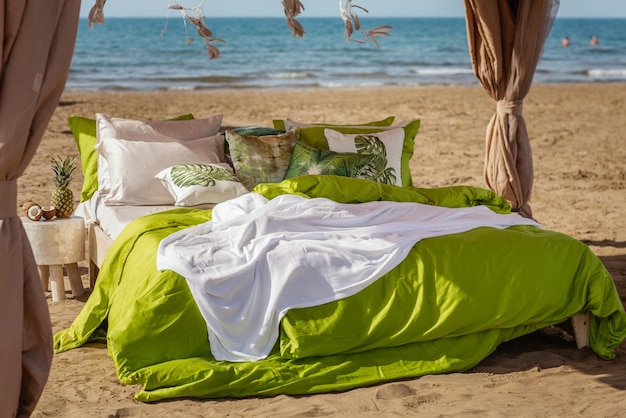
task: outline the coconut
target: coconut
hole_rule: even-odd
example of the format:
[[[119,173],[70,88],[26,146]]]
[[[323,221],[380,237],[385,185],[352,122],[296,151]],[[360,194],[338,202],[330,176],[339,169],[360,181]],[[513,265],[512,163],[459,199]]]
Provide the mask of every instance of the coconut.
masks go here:
[[[30,201],[24,203],[23,207],[25,214],[27,218],[34,221],[39,221],[37,220],[41,219],[44,214],[44,213],[40,205],[34,202]]]
[[[54,206],[50,206],[48,209],[44,208],[42,209],[43,215],[43,216],[46,220],[50,220],[51,219],[56,215],[57,211],[55,207]]]

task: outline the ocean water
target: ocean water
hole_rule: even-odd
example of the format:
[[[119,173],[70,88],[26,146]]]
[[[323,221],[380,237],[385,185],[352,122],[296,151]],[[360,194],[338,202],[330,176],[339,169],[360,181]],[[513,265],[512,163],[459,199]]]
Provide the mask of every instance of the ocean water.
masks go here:
[[[339,18],[300,18],[306,32],[304,38],[293,38],[283,18],[226,18],[206,19],[215,37],[227,40],[226,44],[215,44],[220,48],[221,58],[210,60],[194,28],[184,24],[183,18],[174,13],[168,18],[111,18],[89,30],[86,19],[81,19],[71,68],[66,89],[97,91],[242,89],[251,88],[273,89],[378,86],[456,85],[477,85],[469,59],[464,18],[362,18],[365,29],[384,24],[392,25],[391,38],[380,38],[380,48],[367,44],[346,41],[343,37],[343,24]],[[547,42],[534,79],[537,83],[626,82],[626,19],[557,19]],[[589,42],[592,35],[599,36],[599,45],[591,46]],[[570,47],[564,48],[560,44],[563,37],[570,38]],[[196,40],[188,44],[188,36]]]

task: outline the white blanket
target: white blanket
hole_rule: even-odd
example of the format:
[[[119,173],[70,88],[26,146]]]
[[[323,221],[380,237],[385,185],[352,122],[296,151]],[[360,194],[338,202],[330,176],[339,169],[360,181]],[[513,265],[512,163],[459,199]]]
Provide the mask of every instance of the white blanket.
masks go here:
[[[342,204],[323,198],[308,199],[294,195],[282,195],[270,201],[254,192],[217,205],[214,209],[212,221],[174,233],[160,243],[157,259],[157,269],[169,269],[185,277],[207,325],[212,352],[216,359],[231,361],[253,361],[264,358],[270,353],[278,337],[280,320],[289,309],[314,306],[350,296],[363,289],[399,264],[415,243],[424,238],[467,231],[480,226],[503,228],[520,224],[540,226],[535,222],[515,214],[503,215],[497,214],[482,206],[458,209],[451,209],[414,203],[374,202],[355,204]]]

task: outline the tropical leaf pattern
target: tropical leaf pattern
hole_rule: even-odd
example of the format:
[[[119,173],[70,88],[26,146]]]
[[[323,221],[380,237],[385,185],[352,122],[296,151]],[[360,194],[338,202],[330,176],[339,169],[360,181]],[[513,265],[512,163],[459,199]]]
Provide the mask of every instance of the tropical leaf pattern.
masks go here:
[[[384,159],[381,155],[373,154],[363,154],[346,152],[344,153],[312,148],[298,142],[294,149],[289,167],[284,178],[289,178],[307,174],[316,175],[335,175],[354,178],[373,179],[379,174],[375,167],[385,166]]]
[[[245,187],[250,190],[260,183],[274,183],[282,180],[290,162],[290,158],[299,134],[299,129],[295,128],[287,132],[276,135],[264,135],[260,136],[239,134],[232,130],[226,130],[225,136],[229,151],[237,177]]]
[[[388,162],[385,144],[375,135],[369,135],[357,135],[354,139],[355,146],[358,154],[378,156],[379,158],[373,160],[369,166],[363,168],[367,170],[368,178],[375,181],[386,184],[396,184],[396,173],[394,167],[387,167]]]
[[[214,186],[216,184],[216,180],[231,181],[238,181],[235,175],[230,171],[228,169],[217,166],[206,164],[188,164],[184,165],[180,165],[172,168],[171,173],[172,182],[179,187],[201,186],[204,187]]]

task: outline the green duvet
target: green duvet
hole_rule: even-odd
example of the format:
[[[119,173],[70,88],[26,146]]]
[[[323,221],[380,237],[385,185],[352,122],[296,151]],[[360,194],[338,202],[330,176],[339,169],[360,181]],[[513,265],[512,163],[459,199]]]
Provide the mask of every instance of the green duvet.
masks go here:
[[[140,384],[142,389],[135,398],[147,402],[180,397],[208,398],[307,394],[346,390],[402,378],[468,370],[490,354],[502,342],[563,321],[580,312],[591,312],[591,347],[601,358],[612,359],[614,350],[626,336],[626,315],[612,280],[602,263],[583,243],[563,234],[522,225],[502,230],[485,227],[462,233],[421,240],[399,266],[353,297],[318,306],[290,311],[282,321],[279,340],[268,358],[257,362],[231,363],[213,360],[208,342],[206,326],[184,278],[170,271],[156,271],[156,249],[161,239],[178,230],[210,220],[211,211],[179,209],[138,218],[122,232],[107,255],[92,294],[71,327],[55,335],[55,351],[62,352],[91,342],[105,341],[115,363],[120,381],[127,384]],[[407,201],[450,207],[484,205],[501,214],[511,210],[503,199],[489,191],[470,187],[454,187],[435,189],[400,188],[368,181],[329,176],[302,176],[276,184],[261,184],[254,190],[269,198],[287,193],[330,198],[347,204],[374,200]]]

